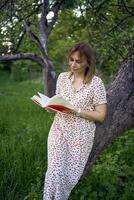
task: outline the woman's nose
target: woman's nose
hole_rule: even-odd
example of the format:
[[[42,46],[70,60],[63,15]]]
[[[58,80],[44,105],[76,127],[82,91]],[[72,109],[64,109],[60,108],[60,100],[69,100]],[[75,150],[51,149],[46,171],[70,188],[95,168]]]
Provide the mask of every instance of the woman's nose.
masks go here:
[[[76,62],[74,60],[72,63],[72,66],[75,66]]]

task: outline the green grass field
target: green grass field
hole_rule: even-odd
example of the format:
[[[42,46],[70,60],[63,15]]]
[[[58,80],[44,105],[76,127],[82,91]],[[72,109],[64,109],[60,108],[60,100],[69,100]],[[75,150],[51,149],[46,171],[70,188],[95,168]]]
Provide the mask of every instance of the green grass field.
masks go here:
[[[44,173],[46,169],[46,143],[48,131],[52,121],[53,116],[37,106],[29,98],[38,91],[44,90],[40,80],[35,81],[15,82],[11,81],[9,75],[2,73],[0,81],[0,144],[1,148],[0,159],[0,199],[2,200],[7,199],[11,200],[26,199],[39,199],[41,192],[40,190],[42,187],[44,177]]]
[[[43,91],[43,86],[40,79],[21,82],[16,82],[10,79],[10,76],[6,73],[0,71],[0,200],[41,200],[42,198],[43,182],[47,164],[47,137],[54,115],[46,112],[33,103],[29,98],[38,91]],[[121,137],[116,140],[103,154],[97,162],[88,176],[81,180],[77,186],[74,189],[69,199],[74,200],[130,200],[134,199],[134,135],[134,131],[130,130]]]

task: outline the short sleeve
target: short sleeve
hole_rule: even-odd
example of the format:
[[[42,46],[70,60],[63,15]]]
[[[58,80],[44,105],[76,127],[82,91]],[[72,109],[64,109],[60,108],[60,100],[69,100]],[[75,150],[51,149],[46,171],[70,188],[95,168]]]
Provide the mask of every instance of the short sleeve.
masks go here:
[[[103,81],[99,78],[97,78],[94,84],[94,91],[93,104],[95,105],[107,103],[106,92],[106,91]]]
[[[60,94],[60,90],[61,80],[61,74],[60,74],[57,79],[56,86],[56,90],[55,94],[57,95]]]

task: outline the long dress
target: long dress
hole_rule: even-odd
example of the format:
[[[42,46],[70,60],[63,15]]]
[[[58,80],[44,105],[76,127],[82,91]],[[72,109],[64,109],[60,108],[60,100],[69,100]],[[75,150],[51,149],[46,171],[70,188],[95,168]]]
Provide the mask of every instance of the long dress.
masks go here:
[[[58,112],[57,113],[54,118],[48,137],[48,164],[47,171],[45,176],[45,180],[43,196],[43,200],[67,200],[72,190],[77,183],[81,176],[85,167],[88,158],[92,148],[94,140],[94,136],[96,127],[94,122],[88,120],[77,116],[75,114],[69,113],[70,114]],[[80,108],[91,111],[95,109],[95,105],[102,104],[106,103],[106,93],[104,85],[102,81],[98,76],[94,76],[89,84],[85,84],[75,92],[72,84],[74,76],[69,76],[70,72],[64,72],[59,75],[57,82],[56,89],[56,94],[60,94],[62,96],[77,108]]]

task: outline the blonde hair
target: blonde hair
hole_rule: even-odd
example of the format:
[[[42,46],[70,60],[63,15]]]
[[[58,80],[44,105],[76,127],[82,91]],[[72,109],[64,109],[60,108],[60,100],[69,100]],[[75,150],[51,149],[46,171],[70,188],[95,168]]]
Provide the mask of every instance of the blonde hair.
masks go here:
[[[78,52],[79,52],[79,53],[81,57],[84,56],[85,56],[86,59],[88,64],[86,70],[85,69],[85,74],[83,83],[85,84],[90,83],[90,82],[95,74],[96,69],[95,62],[95,54],[93,50],[87,43],[81,42],[79,43],[77,43],[70,49],[68,58],[70,58],[73,53]],[[73,71],[72,73],[71,71],[69,76],[70,78],[73,74]]]

